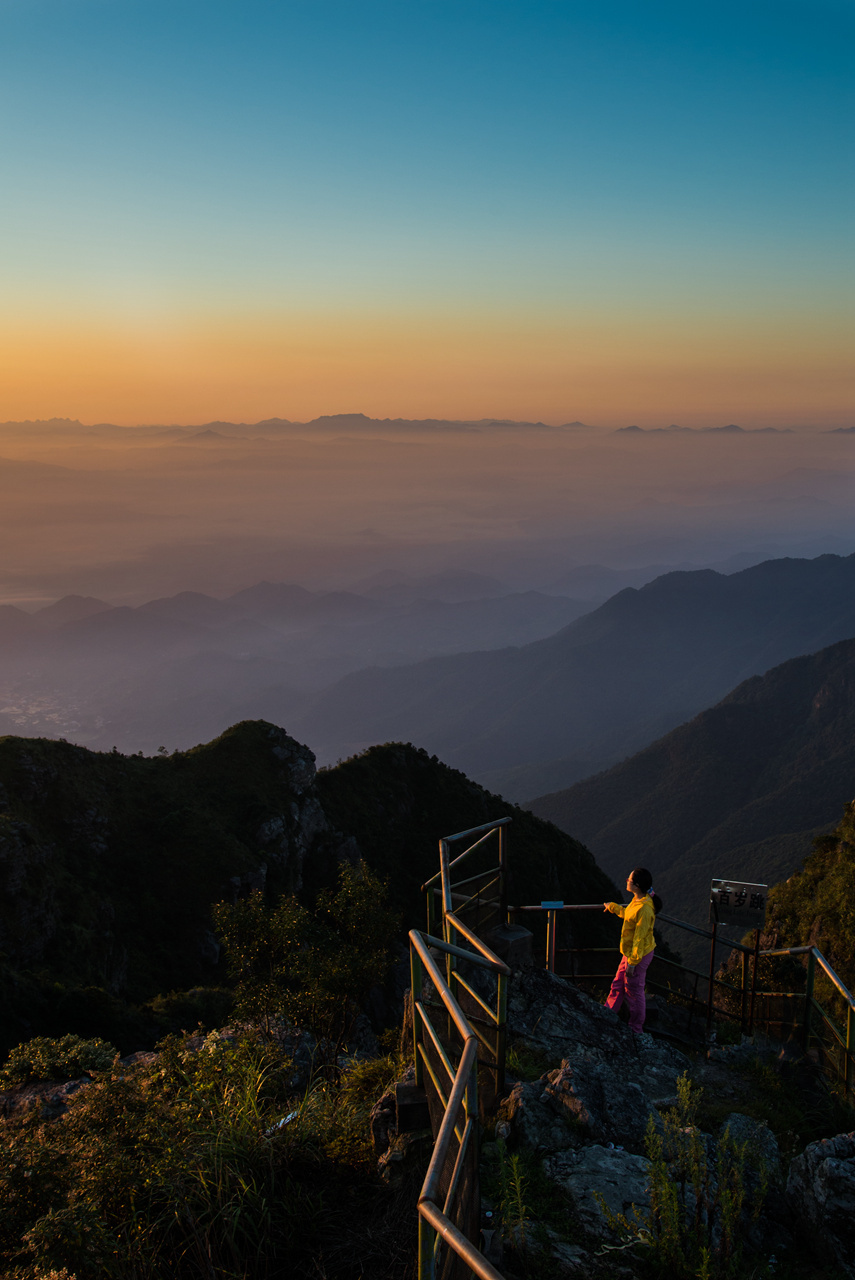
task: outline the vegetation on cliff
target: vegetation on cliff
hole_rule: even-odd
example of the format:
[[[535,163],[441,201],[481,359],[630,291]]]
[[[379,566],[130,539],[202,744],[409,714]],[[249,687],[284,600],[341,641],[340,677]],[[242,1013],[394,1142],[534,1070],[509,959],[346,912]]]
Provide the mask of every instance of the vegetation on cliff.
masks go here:
[[[188,752],[148,757],[92,752],[65,742],[0,737],[0,1052],[36,1035],[105,1036],[125,1052],[149,1046],[167,1030],[220,1025],[229,1017],[229,980],[214,927],[212,907],[262,892],[267,905],[292,892],[309,909],[338,884],[339,868],[362,861],[390,883],[390,903],[408,929],[425,918],[420,885],[437,870],[437,837],[504,815],[514,817],[511,839],[512,901],[537,901],[546,897],[598,901],[617,893],[584,847],[552,826],[504,802],[415,747],[389,743],[316,775],[312,753],[273,724],[251,720]]]
[[[36,1280],[55,1273],[81,1280],[165,1280],[177,1277],[269,1278],[311,1274],[331,1280],[368,1274],[401,1280],[413,1255],[415,1220],[409,1197],[384,1187],[376,1176],[367,1119],[374,1097],[394,1075],[398,1064],[389,1058],[354,1067],[337,1086],[321,1079],[295,1093],[294,1066],[277,1045],[248,1035],[236,1038],[211,1033],[205,1040],[172,1037],[160,1045],[160,1052],[134,1064],[116,1063],[76,1091],[62,1120],[46,1120],[36,1105],[21,1123],[0,1125],[0,1271],[11,1280]]]
[[[813,945],[820,950],[850,991],[855,991],[855,954],[852,947],[855,934],[855,800],[846,805],[842,820],[833,832],[818,838],[802,869],[770,891],[766,924],[761,942],[764,949]]]

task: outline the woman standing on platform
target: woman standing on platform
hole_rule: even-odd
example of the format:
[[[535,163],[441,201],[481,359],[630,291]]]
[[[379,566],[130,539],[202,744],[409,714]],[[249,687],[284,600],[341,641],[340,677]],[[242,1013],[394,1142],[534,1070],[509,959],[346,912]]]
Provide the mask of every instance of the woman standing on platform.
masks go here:
[[[642,1032],[646,1011],[645,988],[646,972],[653,958],[655,946],[654,935],[655,915],[661,910],[662,902],[652,887],[652,876],[646,868],[637,867],[629,875],[626,885],[627,891],[633,894],[633,899],[626,907],[614,902],[604,902],[604,910],[617,915],[623,919],[620,943],[622,959],[612,984],[606,1007],[619,1011],[625,998],[630,1010],[629,1027],[638,1034]]]

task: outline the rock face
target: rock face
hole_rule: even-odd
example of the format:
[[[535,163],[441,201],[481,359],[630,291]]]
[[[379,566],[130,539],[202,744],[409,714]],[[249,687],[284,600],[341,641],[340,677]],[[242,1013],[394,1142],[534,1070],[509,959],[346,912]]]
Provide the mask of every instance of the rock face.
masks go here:
[[[816,1241],[817,1251],[829,1252],[840,1268],[842,1276],[855,1278],[855,1131],[812,1143],[791,1163],[786,1190],[787,1202],[803,1230]]]
[[[583,1143],[613,1143],[641,1155],[650,1117],[658,1129],[662,1123],[657,1107],[672,1103],[677,1079],[689,1065],[684,1055],[644,1034],[636,1036],[615,1015],[581,991],[546,971],[531,969],[516,973],[509,998],[509,1032],[517,1039],[524,1038],[562,1063],[534,1084],[517,1084],[504,1105],[502,1118],[526,1145],[545,1150],[559,1150]]]
[[[650,1162],[644,1157],[626,1151],[595,1144],[576,1151],[564,1151],[547,1158],[544,1163],[545,1172],[567,1192],[573,1201],[583,1226],[595,1236],[612,1236],[611,1228],[599,1200],[600,1196],[612,1214],[632,1217],[633,1205],[642,1213],[650,1208],[649,1175]]]
[[[236,725],[210,744],[176,755],[151,758],[92,752],[65,742],[0,737],[0,952],[11,969],[38,967],[71,986],[103,988],[121,999],[132,989],[137,1000],[167,989],[209,983],[220,952],[210,933],[210,905],[267,887],[271,893],[296,892],[310,879],[312,890],[334,881],[338,861],[359,859],[356,842],[332,829],[317,795],[314,755],[279,727],[257,720]],[[31,1014],[23,997],[8,1039],[14,1043]]]
[[[584,1243],[571,1260],[563,1255],[567,1239],[549,1244],[554,1276],[600,1275],[601,1258],[617,1249],[608,1275],[639,1275],[628,1241],[621,1241],[610,1215],[647,1220],[651,1211],[650,1172],[645,1143],[649,1123],[661,1134],[665,1129],[663,1116],[678,1105],[678,1080],[691,1065],[685,1055],[645,1034],[636,1037],[619,1018],[571,984],[542,970],[515,971],[509,994],[509,1038],[514,1047],[525,1046],[535,1059],[561,1061],[536,1080],[516,1082],[498,1110],[496,1133],[510,1148],[524,1148],[541,1159],[543,1171],[568,1197]],[[766,1124],[734,1110],[715,1133],[699,1133],[714,1194],[716,1185],[717,1138],[728,1128],[733,1143],[745,1149],[743,1177],[746,1196],[739,1231],[740,1245],[756,1257],[764,1258],[792,1244],[795,1211],[810,1231],[836,1223],[832,1247],[849,1280],[855,1279],[855,1134],[813,1145],[794,1165],[785,1199],[778,1142]],[[719,1221],[715,1222],[713,1248],[722,1240]],[[687,1210],[693,1203],[691,1187],[687,1194]]]

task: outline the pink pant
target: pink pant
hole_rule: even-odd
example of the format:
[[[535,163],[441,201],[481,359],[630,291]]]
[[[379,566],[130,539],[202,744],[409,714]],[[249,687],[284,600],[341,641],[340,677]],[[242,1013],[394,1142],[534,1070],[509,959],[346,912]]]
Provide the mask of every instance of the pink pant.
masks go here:
[[[630,1011],[629,1026],[632,1031],[641,1033],[646,1013],[645,986],[646,973],[655,953],[651,950],[636,966],[629,966],[626,957],[623,957],[611,986],[610,993],[605,1006],[619,1011],[626,997]]]

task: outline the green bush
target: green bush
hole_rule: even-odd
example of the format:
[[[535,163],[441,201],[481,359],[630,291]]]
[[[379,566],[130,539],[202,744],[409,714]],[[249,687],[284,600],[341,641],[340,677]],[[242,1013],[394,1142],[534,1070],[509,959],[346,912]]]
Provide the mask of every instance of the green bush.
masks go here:
[[[372,986],[382,982],[390,966],[390,946],[399,926],[398,914],[388,904],[387,886],[367,868],[341,865],[337,892],[321,891],[313,913],[292,897],[283,897],[272,907],[267,906],[260,891],[232,905],[223,903],[213,908],[214,923],[224,945],[231,976],[236,980],[235,1018],[271,1036],[277,1022],[287,1022],[313,1032],[319,1042],[319,1057],[333,1064],[351,1035],[362,1001]]]
[[[150,1012],[162,1033],[189,1031],[200,1026],[207,1031],[226,1024],[232,1012],[234,1001],[233,993],[225,988],[215,987],[201,987],[182,992],[174,991],[156,996],[143,1007]]]
[[[118,1052],[114,1046],[101,1039],[83,1039],[79,1036],[70,1034],[59,1038],[37,1037],[14,1048],[0,1073],[0,1086],[8,1089],[37,1080],[68,1080],[109,1069]]]
[[[374,1247],[377,1264],[371,1275],[403,1277],[416,1220],[410,1200],[404,1209],[376,1178],[368,1121],[371,1106],[398,1070],[393,1058],[358,1063],[341,1073],[341,1084],[320,1076],[301,1098],[292,1096],[293,1064],[274,1044],[251,1033],[234,1037],[214,1032],[204,1038],[168,1036],[154,1060],[105,1071],[72,1096],[63,1120],[45,1122],[35,1107],[17,1124],[0,1125],[0,1274],[7,1280],[38,1280],[64,1269],[77,1280],[250,1280],[287,1275],[351,1275],[352,1270],[326,1270],[329,1249],[337,1249],[349,1267],[361,1245]],[[365,1222],[371,1220],[372,1236],[366,1245]],[[397,1257],[394,1270],[383,1259]]]
[[[106,1276],[264,1275],[270,1259],[311,1243],[318,1196],[293,1176],[295,1146],[287,1130],[272,1129],[289,1104],[290,1061],[251,1039],[228,1040],[214,1033],[201,1044],[173,1036],[161,1044],[156,1062],[105,1073],[73,1097],[63,1122],[43,1123],[35,1109],[18,1129],[0,1131],[0,1199],[5,1207],[0,1226],[0,1273],[28,1278],[39,1268],[67,1268],[81,1280]]]

